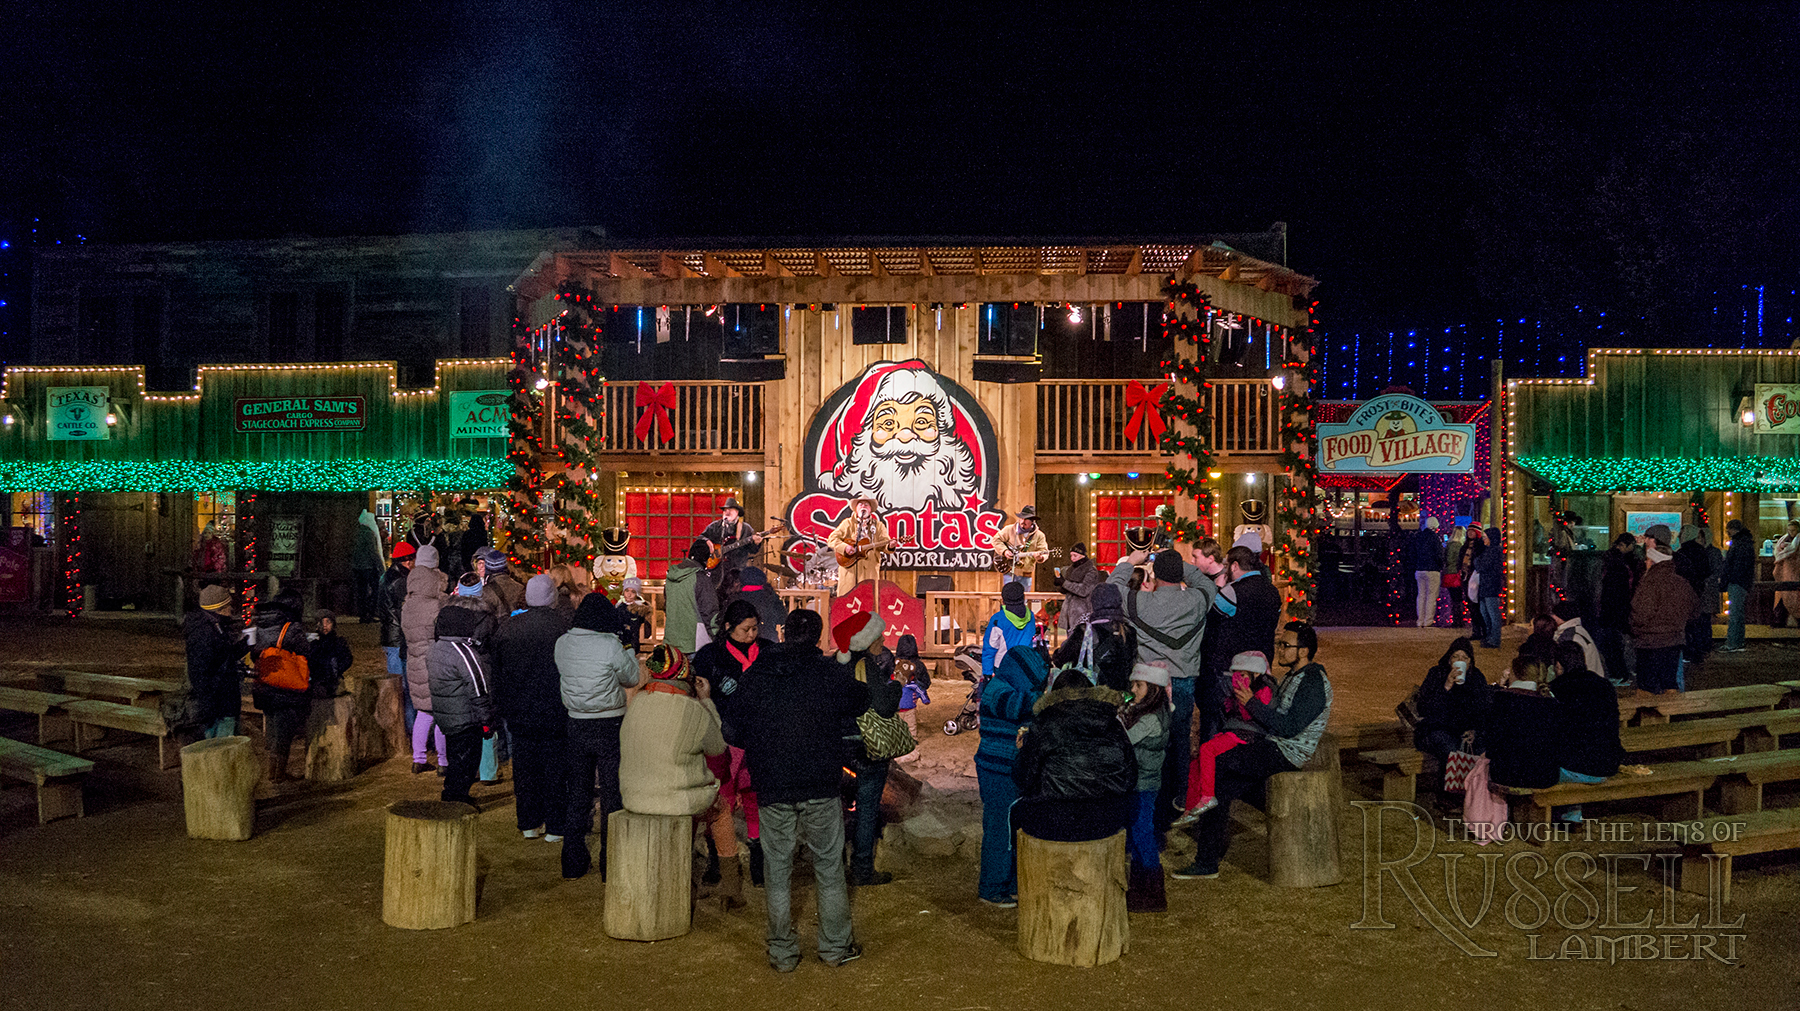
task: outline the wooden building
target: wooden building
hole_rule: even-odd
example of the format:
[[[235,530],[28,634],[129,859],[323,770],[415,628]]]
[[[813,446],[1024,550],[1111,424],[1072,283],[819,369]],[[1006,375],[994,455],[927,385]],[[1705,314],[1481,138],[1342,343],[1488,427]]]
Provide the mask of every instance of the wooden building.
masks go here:
[[[1645,527],[1662,522],[1676,532],[1684,524],[1710,525],[1716,546],[1725,547],[1727,522],[1740,519],[1755,533],[1760,558],[1757,587],[1752,588],[1750,621],[1765,621],[1772,606],[1770,559],[1773,543],[1800,514],[1800,350],[1593,349],[1581,378],[1511,379],[1504,381],[1503,483],[1509,619],[1522,621],[1551,607],[1560,591],[1588,603],[1599,553],[1622,532],[1641,535]],[[1557,550],[1557,514],[1571,521],[1569,545]]]

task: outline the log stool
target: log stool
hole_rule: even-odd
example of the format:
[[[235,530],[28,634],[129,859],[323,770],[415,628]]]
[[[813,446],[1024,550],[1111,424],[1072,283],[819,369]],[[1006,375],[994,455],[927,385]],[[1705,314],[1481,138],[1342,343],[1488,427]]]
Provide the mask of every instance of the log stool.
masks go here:
[[[305,778],[316,782],[339,782],[354,778],[357,772],[357,763],[352,744],[351,729],[354,707],[353,696],[347,694],[328,699],[314,700],[306,726],[307,742]]]
[[[388,925],[408,929],[442,929],[474,920],[476,899],[476,827],[479,811],[469,804],[438,801],[401,801],[389,805],[386,829],[384,886],[382,918]]]
[[[248,840],[253,836],[255,818],[254,791],[260,776],[259,763],[247,736],[229,736],[202,740],[180,749],[181,776],[187,832],[193,839]]]
[[[1041,840],[1020,831],[1015,834],[1018,883],[1018,949],[1025,957],[1046,963],[1090,967],[1115,961],[1130,947],[1126,899],[1128,881],[1125,831],[1093,841],[1067,842]]]
[[[1276,774],[1267,781],[1266,807],[1271,884],[1284,887],[1312,887],[1335,884],[1342,879],[1339,849],[1339,802],[1342,786],[1336,748],[1331,748],[1328,759],[1320,759],[1318,754],[1303,770]]]
[[[643,814],[620,809],[609,815],[606,842],[606,882],[603,919],[605,932],[614,939],[653,941],[682,936],[691,930],[692,913],[693,817]]]

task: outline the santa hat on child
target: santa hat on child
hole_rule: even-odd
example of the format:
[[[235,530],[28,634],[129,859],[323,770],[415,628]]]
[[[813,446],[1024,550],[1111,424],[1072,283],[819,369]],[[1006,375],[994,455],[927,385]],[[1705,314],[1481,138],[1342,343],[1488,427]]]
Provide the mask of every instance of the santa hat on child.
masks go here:
[[[838,650],[837,659],[841,662],[849,662],[853,654],[867,650],[883,636],[886,625],[881,618],[868,612],[862,612],[851,615],[832,628],[832,639]]]

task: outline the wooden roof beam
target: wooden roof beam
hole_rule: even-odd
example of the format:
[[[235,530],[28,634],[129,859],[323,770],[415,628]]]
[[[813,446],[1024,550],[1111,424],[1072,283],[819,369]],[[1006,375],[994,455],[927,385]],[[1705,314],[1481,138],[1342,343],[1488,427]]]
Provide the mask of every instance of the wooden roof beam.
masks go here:
[[[1136,276],[1142,274],[1143,258],[1143,251],[1142,246],[1133,247],[1125,272],[1128,276]]]
[[[828,257],[822,252],[816,251],[814,255],[817,273],[820,278],[828,278],[836,276],[836,272]]]
[[[871,277],[887,277],[888,273],[881,261],[879,256],[875,250],[869,250],[868,254]]]
[[[713,254],[704,252],[703,259],[708,275],[712,277],[733,278],[743,276],[731,268],[722,260]]]
[[[664,252],[659,259],[659,276],[665,279],[686,279],[699,276],[679,260]]]
[[[626,259],[617,253],[612,253],[609,258],[609,272],[614,276],[622,278],[639,279],[651,278],[656,276]]]
[[[916,251],[919,261],[922,275],[927,277],[936,276],[936,271],[926,251],[922,248]]]
[[[763,271],[765,277],[791,277],[796,276],[778,261],[773,253],[765,251],[763,255]]]

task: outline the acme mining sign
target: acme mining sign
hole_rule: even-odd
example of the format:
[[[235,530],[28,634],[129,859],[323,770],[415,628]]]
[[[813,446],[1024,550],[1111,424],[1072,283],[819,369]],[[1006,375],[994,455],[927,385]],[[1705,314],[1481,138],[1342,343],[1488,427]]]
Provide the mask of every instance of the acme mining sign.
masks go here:
[[[243,433],[270,432],[326,432],[359,431],[365,427],[366,403],[363,397],[335,397],[331,398],[240,398],[235,401],[233,415],[235,432]]]

